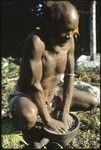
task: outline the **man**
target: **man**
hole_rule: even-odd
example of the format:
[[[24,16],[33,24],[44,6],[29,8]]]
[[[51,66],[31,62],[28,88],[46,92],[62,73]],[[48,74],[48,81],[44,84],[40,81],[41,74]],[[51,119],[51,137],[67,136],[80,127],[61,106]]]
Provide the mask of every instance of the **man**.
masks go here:
[[[16,122],[17,125],[23,130],[28,130],[35,126],[37,119],[38,113],[41,117],[43,122],[55,131],[59,133],[63,133],[71,126],[72,120],[69,114],[70,110],[89,110],[94,107],[98,106],[98,102],[97,98],[92,95],[85,92],[77,91],[74,87],[74,51],[75,47],[74,40],[74,36],[78,33],[79,17],[78,13],[76,9],[70,2],[66,1],[57,1],[55,2],[47,2],[47,13],[44,20],[42,28],[40,32],[34,33],[29,34],[25,41],[25,49],[21,64],[20,71],[20,75],[16,86],[13,92],[10,96],[11,101],[10,104],[10,108],[12,116]],[[64,74],[64,82],[63,89],[58,88],[58,84],[60,83],[60,79],[62,74]],[[58,120],[51,115],[58,110],[60,111],[60,115]],[[50,104],[56,108],[54,109],[50,109]]]

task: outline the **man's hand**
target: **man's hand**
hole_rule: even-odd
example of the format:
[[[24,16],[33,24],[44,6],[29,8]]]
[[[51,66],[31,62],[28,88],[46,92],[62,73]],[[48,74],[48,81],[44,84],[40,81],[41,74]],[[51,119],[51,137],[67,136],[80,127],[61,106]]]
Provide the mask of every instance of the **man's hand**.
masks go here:
[[[73,119],[69,114],[67,114],[63,116],[61,120],[66,126],[66,130],[67,129],[71,128]]]
[[[70,115],[69,113],[64,114],[60,113],[59,117],[59,121],[60,119],[66,127],[66,131],[70,129],[68,128],[71,128],[73,119]]]
[[[49,118],[51,119],[47,122],[47,127],[51,130],[53,131],[61,134],[62,133],[66,133],[66,125],[62,122],[53,118]]]

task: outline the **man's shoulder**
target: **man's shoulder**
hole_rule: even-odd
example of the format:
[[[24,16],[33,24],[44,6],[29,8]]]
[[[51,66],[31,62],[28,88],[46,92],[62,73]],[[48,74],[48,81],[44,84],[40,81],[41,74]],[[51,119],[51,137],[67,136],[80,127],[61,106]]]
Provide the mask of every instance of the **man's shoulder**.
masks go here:
[[[26,39],[29,40],[38,41],[38,42],[42,41],[41,38],[42,37],[35,32],[31,32],[27,37]]]
[[[27,36],[25,44],[26,42],[28,46],[29,44],[29,48],[31,44],[32,45],[35,51],[45,50],[43,49],[45,49],[45,45],[43,41],[42,40],[41,36],[36,34],[37,33],[32,32]]]

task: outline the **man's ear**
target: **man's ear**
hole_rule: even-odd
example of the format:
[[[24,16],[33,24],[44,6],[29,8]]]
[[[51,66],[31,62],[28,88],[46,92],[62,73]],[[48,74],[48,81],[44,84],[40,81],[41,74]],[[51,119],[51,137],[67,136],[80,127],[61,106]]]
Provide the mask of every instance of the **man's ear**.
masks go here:
[[[74,32],[75,39],[76,38],[79,36],[80,36],[79,29],[79,28],[80,27],[77,27]]]

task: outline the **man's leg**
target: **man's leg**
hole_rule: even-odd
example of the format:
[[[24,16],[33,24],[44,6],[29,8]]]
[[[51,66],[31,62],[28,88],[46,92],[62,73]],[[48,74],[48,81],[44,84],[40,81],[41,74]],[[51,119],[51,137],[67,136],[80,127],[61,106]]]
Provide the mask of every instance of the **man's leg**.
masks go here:
[[[73,95],[73,97],[71,105],[71,111],[87,111],[92,109],[96,107],[99,107],[100,106],[100,102],[97,98],[97,97],[92,94],[82,91],[80,91],[76,89],[75,88]]]
[[[92,94],[91,94],[87,92],[82,91],[75,89],[74,89],[72,102],[71,103],[71,107],[70,111],[87,111],[92,109],[96,107],[99,107],[100,105],[100,100],[96,99],[98,98]],[[57,96],[59,100],[58,105],[60,102],[60,108],[61,110],[63,95],[63,89],[61,88],[56,95],[57,95]],[[60,101],[61,98],[61,103]]]
[[[15,123],[19,129],[20,128],[21,130],[25,130],[25,129],[27,130],[31,128],[35,125],[37,120],[37,116],[38,110],[36,106],[31,100],[26,97],[22,96],[18,96],[14,98],[14,99],[10,104],[10,108],[11,114],[15,122]]]

